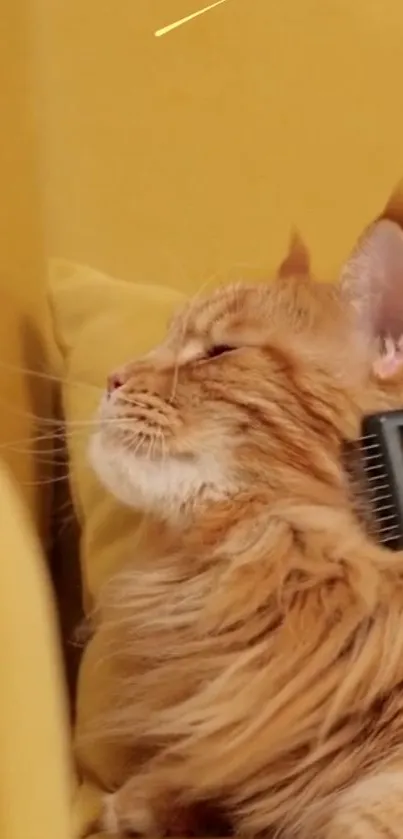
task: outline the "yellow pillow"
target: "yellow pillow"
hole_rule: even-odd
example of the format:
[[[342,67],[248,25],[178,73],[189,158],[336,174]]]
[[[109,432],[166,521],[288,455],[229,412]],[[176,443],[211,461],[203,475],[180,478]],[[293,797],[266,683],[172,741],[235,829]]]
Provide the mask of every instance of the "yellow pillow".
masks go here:
[[[62,358],[61,370],[64,414],[66,423],[71,488],[77,516],[81,526],[81,544],[80,557],[85,609],[90,610],[100,587],[112,570],[129,556],[134,558],[139,551],[155,549],[156,543],[148,527],[143,527],[140,515],[120,505],[100,485],[88,465],[87,446],[95,410],[109,372],[115,367],[152,347],[164,333],[167,320],[184,298],[178,291],[163,287],[134,284],[110,278],[90,268],[61,261],[53,261],[50,268],[50,295],[56,337]],[[118,781],[124,768],[125,756],[121,750],[101,747],[90,740],[78,744],[77,753],[85,778],[91,778],[91,784],[85,780],[78,797],[76,814],[77,835],[83,835],[97,810],[99,799],[96,789],[110,786]],[[81,664],[77,704],[77,726],[79,735],[88,722],[97,718],[108,701],[108,690],[113,688],[108,677],[108,661],[100,662],[96,636],[87,647]]]
[[[87,455],[88,440],[96,408],[102,394],[108,373],[122,363],[147,351],[163,336],[168,318],[185,299],[179,292],[165,287],[134,284],[108,277],[88,267],[57,260],[51,263],[50,276],[50,296],[57,342],[62,356],[63,404],[67,436],[71,485],[76,511],[83,533],[81,557],[85,601],[90,605],[114,562],[114,557],[127,537],[127,529],[133,538],[133,512],[121,506],[104,491],[89,467]]]
[[[0,703],[0,839],[71,839],[69,809],[71,796],[69,748],[67,738],[67,718],[65,712],[56,624],[49,582],[45,571],[46,561],[40,550],[27,509],[22,502],[16,485],[0,461],[0,523],[1,545],[0,580],[0,666],[1,680]]]

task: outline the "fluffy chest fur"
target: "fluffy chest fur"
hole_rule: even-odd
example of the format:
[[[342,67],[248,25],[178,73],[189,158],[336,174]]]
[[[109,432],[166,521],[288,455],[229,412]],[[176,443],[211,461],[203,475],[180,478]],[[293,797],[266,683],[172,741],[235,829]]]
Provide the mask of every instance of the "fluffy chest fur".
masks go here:
[[[325,822],[335,806],[335,794],[375,767],[387,766],[403,752],[403,575],[389,579],[379,567],[377,550],[360,554],[364,544],[359,530],[348,537],[354,562],[346,554],[342,571],[337,522],[333,533],[319,527],[316,541],[302,553],[295,546],[296,521],[292,532],[288,524],[278,522],[265,538],[282,539],[287,566],[260,552],[261,544],[231,563],[219,550],[213,562],[174,554],[156,563],[151,571],[125,574],[114,581],[104,605],[105,627],[112,627],[117,683],[121,677],[119,708],[110,717],[111,732],[133,745],[134,752],[147,754],[146,773],[154,777],[155,788],[166,778],[170,789],[179,790],[182,800],[198,800],[219,801],[224,810],[243,812],[256,834],[267,828],[310,831]],[[367,587],[362,587],[360,563],[366,569]],[[317,571],[307,570],[314,559]],[[324,559],[319,569],[318,550]]]

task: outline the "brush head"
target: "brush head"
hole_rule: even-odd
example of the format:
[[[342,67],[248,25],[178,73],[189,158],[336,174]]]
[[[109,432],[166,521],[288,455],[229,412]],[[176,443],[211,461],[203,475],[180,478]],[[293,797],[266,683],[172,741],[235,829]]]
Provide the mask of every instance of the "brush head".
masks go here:
[[[403,410],[384,412],[366,416],[362,422],[362,437],[355,442],[347,444],[345,452],[345,464],[352,480],[358,511],[370,532],[378,542],[393,550],[403,549]]]

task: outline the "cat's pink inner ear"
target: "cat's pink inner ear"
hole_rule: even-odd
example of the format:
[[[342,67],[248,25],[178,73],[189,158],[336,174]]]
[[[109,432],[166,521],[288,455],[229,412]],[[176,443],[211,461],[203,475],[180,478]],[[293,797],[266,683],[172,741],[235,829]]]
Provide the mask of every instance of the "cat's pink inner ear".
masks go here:
[[[396,342],[403,333],[403,231],[395,222],[385,219],[381,219],[369,228],[358,243],[351,256],[343,268],[341,275],[341,287],[344,297],[352,307],[360,331],[370,341],[379,336],[391,336]]]
[[[288,252],[285,258],[281,264],[277,272],[277,276],[282,279],[293,277],[309,277],[310,273],[310,259],[309,252],[298,231],[294,230],[291,236]]]
[[[403,337],[397,342],[390,337],[387,337],[380,351],[373,364],[373,373],[380,379],[386,380],[393,377],[397,374],[403,372]]]

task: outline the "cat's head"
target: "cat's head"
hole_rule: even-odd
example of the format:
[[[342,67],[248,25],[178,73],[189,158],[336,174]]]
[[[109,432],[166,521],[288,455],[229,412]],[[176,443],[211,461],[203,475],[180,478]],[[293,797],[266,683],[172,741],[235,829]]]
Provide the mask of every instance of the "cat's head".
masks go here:
[[[276,278],[267,284],[226,286],[204,299],[193,299],[172,321],[161,344],[143,358],[128,362],[123,368],[111,374],[100,410],[100,423],[91,445],[91,461],[102,482],[119,498],[130,505],[171,519],[201,506],[242,494],[245,498],[258,492],[296,492],[305,475],[312,477],[320,493],[320,483],[337,484],[341,440],[358,435],[362,413],[397,403],[399,396],[400,355],[392,343],[380,344],[379,336],[398,339],[403,331],[403,234],[397,225],[384,219],[371,226],[344,267],[338,285],[319,284],[309,277],[308,257],[296,241]]]

